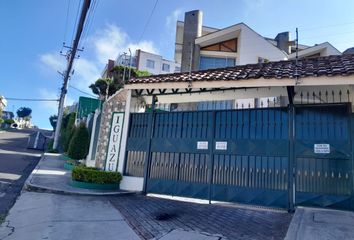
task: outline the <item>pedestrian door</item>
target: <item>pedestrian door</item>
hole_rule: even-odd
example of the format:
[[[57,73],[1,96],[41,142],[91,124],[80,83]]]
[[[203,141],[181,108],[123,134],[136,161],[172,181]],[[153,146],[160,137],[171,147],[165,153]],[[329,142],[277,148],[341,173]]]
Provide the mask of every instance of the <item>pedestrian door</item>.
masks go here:
[[[295,112],[296,112],[295,123],[295,131],[296,191],[296,205],[327,207],[346,209],[352,208],[351,202],[352,198],[353,183],[352,168],[353,163],[352,158],[351,134],[350,125],[351,104],[334,104],[332,105],[325,105],[297,106]]]

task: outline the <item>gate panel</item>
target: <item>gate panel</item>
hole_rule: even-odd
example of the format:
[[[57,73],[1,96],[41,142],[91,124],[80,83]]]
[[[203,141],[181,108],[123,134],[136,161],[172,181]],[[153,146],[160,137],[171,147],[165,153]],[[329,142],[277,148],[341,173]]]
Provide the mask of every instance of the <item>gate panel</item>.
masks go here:
[[[144,167],[146,159],[148,152],[148,146],[150,138],[150,133],[152,121],[152,113],[131,113],[130,121],[129,126],[129,130],[127,142],[125,168],[124,175],[140,177],[144,177]]]
[[[211,144],[210,137],[212,127],[212,112],[208,111],[202,112],[174,112],[156,113],[155,118],[155,123],[153,127],[153,136],[151,140],[151,160],[147,182],[147,191],[151,193],[165,194],[207,199],[209,186],[208,177],[210,170],[210,158],[208,149],[197,149],[198,141],[208,142],[208,147]]]
[[[300,205],[351,209],[352,183],[352,156],[350,130],[350,107],[346,104],[338,104],[325,106],[321,105],[307,106],[296,106],[295,132],[296,180],[296,204]],[[328,144],[329,148],[329,153],[320,153],[315,151],[315,144]]]
[[[223,111],[216,112],[215,141],[220,141],[227,142],[227,150],[214,150],[214,160],[212,184],[212,200],[228,201],[269,206],[273,206],[286,208],[288,203],[287,194],[288,185],[289,161],[288,156],[289,152],[288,148],[289,144],[288,139],[288,113],[286,108],[266,108],[262,109],[254,109]]]

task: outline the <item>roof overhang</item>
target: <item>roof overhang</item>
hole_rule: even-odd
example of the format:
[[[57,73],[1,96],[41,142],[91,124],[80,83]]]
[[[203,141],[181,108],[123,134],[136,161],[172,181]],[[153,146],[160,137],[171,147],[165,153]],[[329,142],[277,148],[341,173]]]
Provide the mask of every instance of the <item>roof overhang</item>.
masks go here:
[[[214,44],[232,39],[239,37],[240,34],[243,27],[245,27],[244,23],[240,23],[230,27],[210,33],[200,37],[195,40],[195,44],[197,44],[202,47],[208,46]]]
[[[326,76],[314,77],[308,77],[299,79],[298,84],[295,79],[291,78],[284,78],[280,79],[274,78],[265,78],[251,79],[239,80],[229,81],[231,80],[219,81],[221,80],[216,81],[210,80],[206,81],[182,82],[170,82],[148,83],[141,83],[129,84],[125,85],[124,89],[181,89],[190,88],[190,83],[192,88],[243,88],[266,87],[272,87],[295,86],[321,86],[328,85],[326,86],[335,85],[354,85],[354,75],[350,75],[348,76],[336,76],[330,77]]]

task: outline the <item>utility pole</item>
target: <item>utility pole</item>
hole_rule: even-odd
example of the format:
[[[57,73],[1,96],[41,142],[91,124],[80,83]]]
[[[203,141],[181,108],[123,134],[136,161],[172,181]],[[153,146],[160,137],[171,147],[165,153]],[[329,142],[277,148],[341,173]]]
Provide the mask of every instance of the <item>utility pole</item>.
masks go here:
[[[84,0],[84,2],[82,8],[79,22],[77,27],[77,31],[75,37],[72,48],[69,52],[68,56],[68,60],[67,69],[64,73],[64,77],[63,86],[61,90],[61,92],[59,102],[58,116],[57,125],[55,131],[53,147],[53,149],[58,149],[59,137],[63,115],[64,110],[64,106],[70,75],[77,50],[80,39],[83,29],[86,17],[90,6],[91,0]]]

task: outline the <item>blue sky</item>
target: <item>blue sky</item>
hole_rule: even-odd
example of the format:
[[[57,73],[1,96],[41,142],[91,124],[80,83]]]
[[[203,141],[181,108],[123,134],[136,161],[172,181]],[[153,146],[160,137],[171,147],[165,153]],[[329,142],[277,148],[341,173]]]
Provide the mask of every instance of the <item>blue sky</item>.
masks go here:
[[[138,0],[128,1],[106,0],[98,0],[91,27],[80,45],[85,48],[79,60],[75,64],[75,73],[72,78],[70,84],[89,93],[88,85],[98,78],[108,58],[115,58],[121,52],[126,51],[129,47],[133,49],[140,48],[158,53],[169,59],[173,59],[175,30],[176,19],[183,20],[184,11],[199,9],[203,11],[203,25],[220,28],[226,27],[240,22],[244,22],[263,36],[275,37],[278,32],[291,31],[294,38],[295,27],[299,27],[299,36],[300,43],[312,45],[318,43],[328,41],[341,51],[354,46],[354,1],[342,0],[331,1],[327,0],[299,0],[295,1],[283,0],[160,0],[148,26],[140,42],[138,42],[155,0]],[[0,94],[6,97],[29,98],[57,98],[62,81],[61,77],[57,72],[65,69],[65,58],[59,55],[64,40],[70,46],[76,14],[80,0],[65,0],[57,1],[35,0],[27,1],[14,0],[8,1],[2,0],[0,4],[0,59],[1,63],[0,86]],[[31,107],[33,111],[32,115],[34,124],[44,128],[50,128],[48,117],[57,112],[57,106],[55,102],[38,102],[8,101],[7,110],[16,110],[23,106]],[[69,87],[67,103],[72,103],[82,94]],[[69,5],[68,19],[66,14]]]

